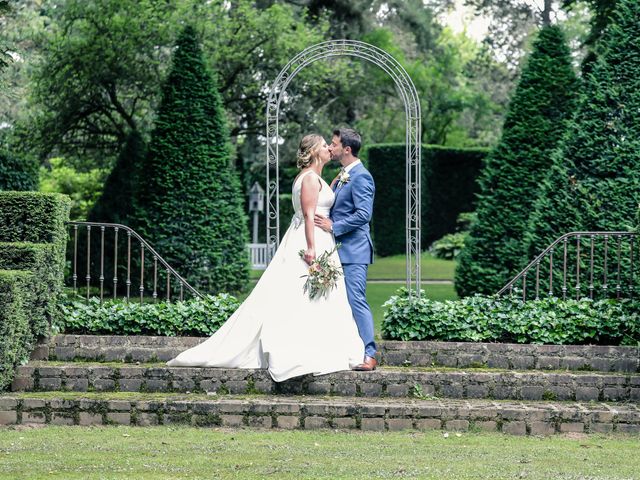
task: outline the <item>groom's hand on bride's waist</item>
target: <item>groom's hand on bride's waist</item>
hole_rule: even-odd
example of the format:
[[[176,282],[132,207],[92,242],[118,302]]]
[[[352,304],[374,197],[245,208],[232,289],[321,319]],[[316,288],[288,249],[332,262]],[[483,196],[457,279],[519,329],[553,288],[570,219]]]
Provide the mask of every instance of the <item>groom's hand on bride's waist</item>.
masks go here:
[[[315,226],[316,226],[327,232],[332,232],[333,230],[332,228],[333,222],[328,218],[318,214],[315,214],[314,221]]]

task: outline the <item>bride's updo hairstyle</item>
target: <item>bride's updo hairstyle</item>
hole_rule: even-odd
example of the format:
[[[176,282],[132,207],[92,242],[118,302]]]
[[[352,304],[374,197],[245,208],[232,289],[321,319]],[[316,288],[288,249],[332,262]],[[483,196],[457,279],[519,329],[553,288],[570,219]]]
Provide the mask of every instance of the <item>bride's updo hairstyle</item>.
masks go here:
[[[320,151],[321,145],[324,140],[322,136],[317,134],[310,134],[303,137],[299,145],[297,153],[297,167],[301,169],[309,167],[318,157],[318,152]]]

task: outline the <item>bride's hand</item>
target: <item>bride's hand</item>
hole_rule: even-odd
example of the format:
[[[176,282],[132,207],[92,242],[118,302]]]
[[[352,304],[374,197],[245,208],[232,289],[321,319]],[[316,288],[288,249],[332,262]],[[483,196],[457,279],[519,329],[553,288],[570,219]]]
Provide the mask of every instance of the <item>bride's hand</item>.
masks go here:
[[[316,256],[315,249],[313,248],[309,248],[305,250],[304,257],[304,261],[309,265],[315,260]]]

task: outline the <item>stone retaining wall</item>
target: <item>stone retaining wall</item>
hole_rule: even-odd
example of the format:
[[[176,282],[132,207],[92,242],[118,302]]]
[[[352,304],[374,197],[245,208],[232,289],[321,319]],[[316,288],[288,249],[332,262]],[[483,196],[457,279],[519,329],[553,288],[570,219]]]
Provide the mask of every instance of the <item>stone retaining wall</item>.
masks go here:
[[[640,372],[640,350],[636,347],[580,345],[552,345],[452,342],[406,342],[386,341],[381,344],[381,353],[383,362],[390,365],[437,366],[464,368],[476,366],[495,368],[526,370],[534,369],[539,370],[578,370],[612,372]]]
[[[265,370],[159,367],[124,365],[120,367],[76,364],[53,366],[45,364],[41,366],[30,365],[19,367],[12,387],[13,391],[116,391],[139,392],[217,392],[223,394],[294,394],[381,397],[410,397],[469,398],[533,400],[618,401],[640,401],[640,375],[612,374],[532,372],[524,373],[508,371],[422,371],[405,368],[387,369],[381,368],[374,372],[359,372],[347,371],[316,377],[308,375],[280,383],[274,382]]]
[[[445,342],[407,342],[385,341],[380,343],[379,359],[383,365],[400,366],[441,366],[457,368],[482,367],[523,370],[533,369],[542,370],[587,370],[609,372],[640,372],[640,349],[633,347],[610,346],[532,345],[489,343]],[[167,361],[186,349],[201,343],[204,339],[200,337],[100,336],[78,335],[57,335],[47,344],[39,345],[34,352],[32,359],[55,359],[64,361],[81,360],[139,362]]]
[[[346,403],[323,401],[303,401],[287,398],[252,400],[227,399],[211,400],[165,400],[161,401],[133,400],[52,399],[0,397],[0,425],[28,424],[83,425],[121,424],[140,426],[182,424],[198,426],[249,427],[291,429],[310,429],[329,428],[377,431],[411,430],[496,431],[518,435],[545,435],[570,432],[603,433],[615,432],[633,434],[640,434],[640,411],[634,405],[614,406],[599,404],[512,404],[496,402],[452,402],[425,401],[406,404],[386,404],[381,402],[365,401]]]

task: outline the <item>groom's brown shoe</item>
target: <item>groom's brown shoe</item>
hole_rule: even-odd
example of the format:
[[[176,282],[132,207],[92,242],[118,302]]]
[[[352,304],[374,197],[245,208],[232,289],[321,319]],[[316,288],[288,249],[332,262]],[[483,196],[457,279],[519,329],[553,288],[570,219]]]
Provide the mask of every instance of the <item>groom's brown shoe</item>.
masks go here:
[[[354,367],[353,370],[358,371],[374,371],[376,368],[378,362],[375,358],[367,356],[365,356],[364,362],[361,364]]]

